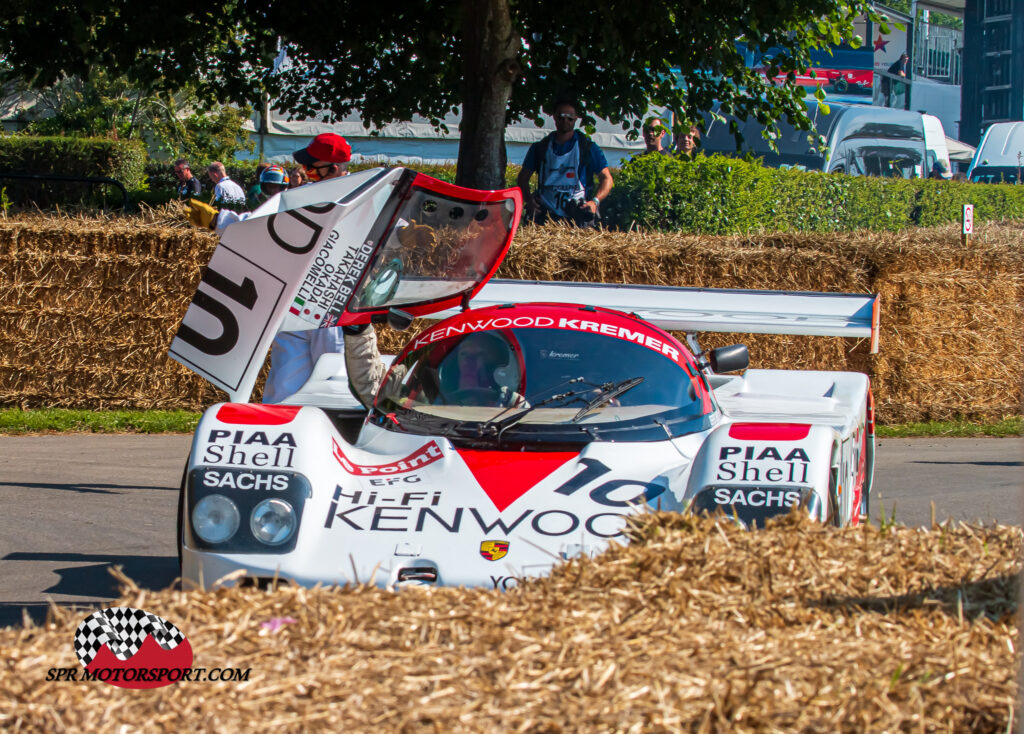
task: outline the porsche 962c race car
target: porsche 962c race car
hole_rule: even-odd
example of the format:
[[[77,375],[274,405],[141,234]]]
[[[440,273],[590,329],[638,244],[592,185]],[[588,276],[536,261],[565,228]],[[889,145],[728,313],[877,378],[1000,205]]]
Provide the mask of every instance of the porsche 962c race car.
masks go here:
[[[562,559],[598,552],[619,538],[628,515],[649,510],[720,512],[751,529],[794,509],[833,525],[857,524],[867,511],[875,446],[869,378],[859,373],[748,369],[748,352],[742,344],[702,353],[695,337],[701,331],[838,335],[869,339],[877,349],[877,304],[875,296],[490,280],[511,242],[522,209],[518,190],[485,192],[462,189],[401,168],[372,170],[283,192],[225,230],[170,350],[172,356],[227,392],[231,401],[209,407],[196,429],[181,494],[178,532],[183,576],[205,586],[240,570],[257,579],[283,578],[304,584],[370,582],[383,586],[462,585],[507,588],[526,577],[543,574]],[[368,411],[352,393],[342,354],[320,356],[306,383],[279,405],[247,402],[276,333],[385,321],[399,328],[427,315],[439,320],[413,338],[393,361]],[[668,331],[686,333],[685,344]]]

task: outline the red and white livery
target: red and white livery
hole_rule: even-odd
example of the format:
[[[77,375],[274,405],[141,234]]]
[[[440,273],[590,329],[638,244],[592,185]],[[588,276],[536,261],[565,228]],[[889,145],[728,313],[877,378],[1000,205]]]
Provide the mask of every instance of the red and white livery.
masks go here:
[[[181,493],[178,534],[183,576],[205,586],[241,570],[251,577],[292,579],[302,584],[368,582],[384,586],[464,585],[506,588],[571,556],[596,553],[620,538],[627,516],[652,509],[724,513],[750,529],[793,509],[834,525],[857,524],[866,513],[872,478],[874,431],[869,380],[861,373],[750,369],[742,344],[702,353],[695,337],[701,331],[842,335],[877,342],[877,300],[874,296],[490,280],[511,243],[521,208],[518,190],[483,192],[461,189],[403,169],[378,169],[281,193],[250,218],[226,229],[170,353],[225,390],[233,401],[209,407],[197,428]],[[280,405],[247,403],[275,332],[373,321],[407,324],[411,315],[440,317],[395,357],[369,411],[351,395],[342,355],[324,355],[304,387]]]

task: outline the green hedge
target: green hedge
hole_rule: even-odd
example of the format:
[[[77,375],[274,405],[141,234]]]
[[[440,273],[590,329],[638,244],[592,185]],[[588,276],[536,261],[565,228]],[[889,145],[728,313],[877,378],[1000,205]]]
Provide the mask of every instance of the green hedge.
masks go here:
[[[0,172],[98,177],[110,178],[119,181],[130,193],[146,188],[145,175],[146,148],[142,141],[134,140],[123,141],[105,138],[47,137],[20,135],[0,136]],[[0,185],[6,189],[6,196],[13,203],[23,205],[36,205],[44,208],[55,205],[65,206],[77,204],[98,205],[118,205],[121,201],[120,191],[111,186],[95,186],[81,183],[34,181],[0,179]]]
[[[821,232],[866,229],[891,231],[913,226],[930,226],[960,220],[963,204],[974,203],[976,220],[1024,219],[1024,186],[967,183],[921,179],[888,179],[776,169],[739,159],[715,155],[692,161],[650,154],[627,163],[615,177],[615,187],[603,209],[606,225],[623,228],[635,225],[655,230],[716,234],[732,234],[764,231]]]

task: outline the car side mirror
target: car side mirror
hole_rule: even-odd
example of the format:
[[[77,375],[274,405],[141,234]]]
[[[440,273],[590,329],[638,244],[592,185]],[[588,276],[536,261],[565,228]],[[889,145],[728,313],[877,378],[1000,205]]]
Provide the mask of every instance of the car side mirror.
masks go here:
[[[387,314],[387,322],[388,326],[397,331],[405,331],[410,327],[414,319],[413,315],[405,311],[395,308],[390,308]]]
[[[710,365],[715,373],[723,373],[746,369],[749,365],[749,353],[745,344],[737,344],[713,349],[708,356]]]

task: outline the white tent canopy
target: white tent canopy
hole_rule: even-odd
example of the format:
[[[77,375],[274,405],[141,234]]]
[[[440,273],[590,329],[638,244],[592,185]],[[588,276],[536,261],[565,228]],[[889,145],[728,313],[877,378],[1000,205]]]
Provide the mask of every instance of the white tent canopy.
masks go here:
[[[970,145],[946,136],[946,142],[949,155],[951,161],[966,163],[970,163],[973,158],[976,149]]]
[[[410,121],[395,121],[375,130],[375,136],[365,126],[357,113],[334,123],[327,123],[312,119],[289,120],[286,113],[271,110],[262,134],[258,118],[245,124],[245,128],[256,143],[254,156],[276,162],[290,162],[295,151],[305,146],[310,139],[321,133],[333,132],[344,136],[353,147],[353,159],[392,163],[454,163],[458,156],[459,134],[459,117],[450,114],[444,121],[449,131],[437,130],[426,118],[416,116]],[[619,166],[644,148],[643,139],[629,140],[621,126],[599,119],[592,139],[603,149],[611,167]],[[529,146],[553,130],[553,125],[538,127],[529,120],[506,127],[506,150],[509,163],[521,163]]]

